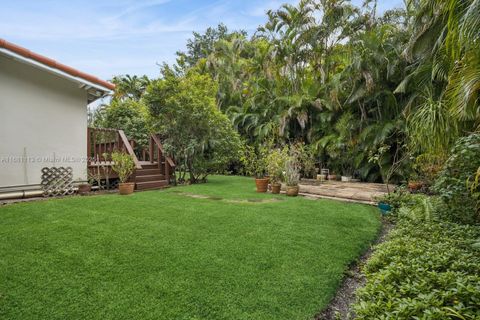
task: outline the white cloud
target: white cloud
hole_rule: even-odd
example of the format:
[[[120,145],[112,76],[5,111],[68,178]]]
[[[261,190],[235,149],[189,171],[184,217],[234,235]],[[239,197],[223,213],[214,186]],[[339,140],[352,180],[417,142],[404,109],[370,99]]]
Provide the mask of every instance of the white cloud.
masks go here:
[[[281,4],[295,4],[299,2],[299,0],[272,0],[268,1],[261,1],[261,4],[257,5],[246,12],[250,15],[254,17],[261,17],[265,16],[265,15],[268,10],[280,8]]]

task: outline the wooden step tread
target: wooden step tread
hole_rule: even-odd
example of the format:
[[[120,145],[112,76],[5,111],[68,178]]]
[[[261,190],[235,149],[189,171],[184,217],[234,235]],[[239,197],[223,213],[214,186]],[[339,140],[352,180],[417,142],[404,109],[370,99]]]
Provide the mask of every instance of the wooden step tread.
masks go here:
[[[144,169],[159,169],[159,167],[157,163],[153,163],[155,164],[141,164],[143,170]]]
[[[162,174],[155,174],[151,175],[142,175],[138,176],[138,174],[135,179],[137,183],[138,182],[145,182],[158,181],[165,180],[165,176]]]
[[[136,189],[139,190],[147,190],[163,188],[169,185],[167,180],[157,180],[157,181],[137,182],[136,185]]]
[[[138,177],[139,176],[154,175],[158,175],[162,174],[160,169],[138,169],[135,171],[135,175]]]

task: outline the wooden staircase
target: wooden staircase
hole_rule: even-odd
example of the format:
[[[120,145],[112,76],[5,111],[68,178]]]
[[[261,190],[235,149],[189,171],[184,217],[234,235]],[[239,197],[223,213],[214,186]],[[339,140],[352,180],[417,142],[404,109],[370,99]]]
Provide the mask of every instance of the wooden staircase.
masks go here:
[[[130,178],[130,182],[135,182],[136,186],[136,190],[150,190],[168,187],[168,186],[174,179],[175,165],[172,159],[166,155],[162,145],[158,136],[154,134],[150,136],[148,149],[142,149],[138,157],[134,150],[135,140],[128,140],[123,130],[96,128],[88,128],[87,139],[87,153],[89,160],[89,170],[93,170],[101,166],[103,174],[114,178],[115,174],[111,169],[112,162],[105,158],[106,154],[110,154],[114,151],[122,151],[128,153],[134,161],[136,169],[134,173]]]
[[[159,169],[158,163],[148,164],[142,164],[141,162],[142,169],[136,169],[134,180],[136,184],[136,190],[147,190],[158,189],[163,188],[169,185],[169,181],[166,178],[161,169]]]

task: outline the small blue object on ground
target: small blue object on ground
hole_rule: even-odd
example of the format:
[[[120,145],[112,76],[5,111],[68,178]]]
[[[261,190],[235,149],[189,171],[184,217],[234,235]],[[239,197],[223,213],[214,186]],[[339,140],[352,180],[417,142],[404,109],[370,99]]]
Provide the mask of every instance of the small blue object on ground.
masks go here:
[[[378,208],[379,208],[383,216],[384,215],[388,215],[392,209],[391,205],[387,204],[388,203],[379,202],[378,204]]]

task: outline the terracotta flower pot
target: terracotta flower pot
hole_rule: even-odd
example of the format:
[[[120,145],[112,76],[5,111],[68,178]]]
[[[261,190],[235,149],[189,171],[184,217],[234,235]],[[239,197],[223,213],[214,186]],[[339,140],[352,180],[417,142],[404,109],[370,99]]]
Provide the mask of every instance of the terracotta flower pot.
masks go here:
[[[416,191],[420,190],[423,186],[423,183],[419,181],[409,181],[408,184],[408,189],[411,191]]]
[[[286,188],[286,192],[287,196],[291,196],[294,197],[298,195],[299,191],[299,186],[287,186]]]
[[[269,178],[259,178],[261,179],[256,178],[255,180],[256,184],[257,192],[263,193],[267,192],[268,186]]]
[[[281,184],[279,183],[273,183],[272,186],[272,194],[279,194],[281,190]]]
[[[81,195],[85,195],[91,192],[91,185],[89,184],[82,184],[78,185],[78,194]]]
[[[337,179],[336,175],[335,174],[332,174],[328,175],[328,180],[333,180],[333,181]]]
[[[122,195],[128,195],[134,193],[135,183],[120,183],[119,186],[119,193]]]

